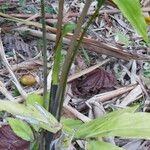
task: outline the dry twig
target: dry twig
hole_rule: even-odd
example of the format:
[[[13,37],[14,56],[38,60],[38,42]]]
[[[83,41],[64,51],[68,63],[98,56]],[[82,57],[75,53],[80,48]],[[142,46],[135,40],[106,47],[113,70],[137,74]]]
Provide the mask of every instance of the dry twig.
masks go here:
[[[7,99],[11,101],[15,101],[15,99],[14,98],[6,88],[4,84],[0,81],[0,91]]]
[[[0,56],[5,66],[8,70],[13,79],[13,81],[18,90],[24,99],[26,99],[27,95],[27,94],[23,89],[20,84],[18,80],[14,74],[10,65],[8,61],[7,60],[6,56],[5,55],[4,49],[1,38],[0,36]]]

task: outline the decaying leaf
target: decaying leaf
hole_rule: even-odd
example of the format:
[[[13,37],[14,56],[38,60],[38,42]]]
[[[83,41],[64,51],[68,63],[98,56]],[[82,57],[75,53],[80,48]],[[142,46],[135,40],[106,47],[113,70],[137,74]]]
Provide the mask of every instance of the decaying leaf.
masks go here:
[[[15,134],[10,127],[11,126],[6,125],[4,127],[3,125],[0,129],[0,150],[7,150],[5,149],[10,150],[10,149],[13,150],[25,150],[29,149],[29,146],[30,142],[26,141],[15,135]]]
[[[107,90],[107,91],[113,88],[115,80],[114,76],[110,73],[109,73],[102,69],[95,69],[95,70],[86,75],[85,77],[79,78],[73,81],[71,86],[73,94],[78,95],[76,96],[87,97],[85,96],[91,97],[91,96],[99,93],[100,92]]]

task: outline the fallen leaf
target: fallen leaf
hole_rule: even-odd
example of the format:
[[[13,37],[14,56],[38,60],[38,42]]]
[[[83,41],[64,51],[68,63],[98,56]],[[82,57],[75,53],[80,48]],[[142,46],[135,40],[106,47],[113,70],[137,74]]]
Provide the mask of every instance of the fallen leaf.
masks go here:
[[[29,146],[30,142],[24,140],[17,136],[12,130],[9,125],[5,125],[1,127],[0,130],[0,150],[28,150],[29,148]]]
[[[106,71],[102,69],[95,69],[95,70],[89,73],[83,77],[77,79],[72,82],[71,86],[73,94],[81,97],[90,97],[101,92],[112,90],[113,87],[115,82],[115,76],[114,78],[113,74],[109,73]]]

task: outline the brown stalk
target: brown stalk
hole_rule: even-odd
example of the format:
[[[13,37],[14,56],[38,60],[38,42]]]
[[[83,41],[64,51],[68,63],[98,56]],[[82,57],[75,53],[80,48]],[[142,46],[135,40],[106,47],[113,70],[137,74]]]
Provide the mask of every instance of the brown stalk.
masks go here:
[[[105,54],[109,56],[112,56],[116,58],[127,60],[127,61],[131,59],[140,60],[149,61],[150,59],[150,57],[148,56],[135,53],[131,53],[127,50],[123,48],[121,48],[121,45],[119,48],[114,46],[107,43],[101,42],[103,41],[98,41],[91,38],[87,38],[85,36],[82,42],[83,45],[82,46],[88,50],[103,54]],[[17,31],[23,31],[21,32],[28,31],[30,32],[28,33],[34,36],[41,37],[42,34],[41,31],[34,30],[29,28],[18,28]],[[70,35],[63,39],[63,43],[70,45],[71,37],[72,39],[72,34],[70,34]],[[55,34],[51,34],[47,33],[47,39],[50,40],[54,41],[56,40],[56,36]]]
[[[95,101],[99,102],[99,103],[108,101],[118,96],[126,93],[132,90],[136,87],[136,84],[132,85],[130,85],[123,87],[120,88],[109,92],[99,94],[94,96],[88,100],[86,101],[89,103]]]
[[[70,68],[73,60],[72,61],[75,49],[76,46],[78,41],[77,42],[77,38],[78,38],[81,31],[81,28],[84,20],[86,16],[86,15],[91,3],[91,0],[87,0],[83,9],[80,17],[78,21],[77,26],[75,30],[75,32],[70,43],[70,44],[67,55],[66,56],[65,61],[63,65],[62,71],[60,79],[60,83],[58,88],[56,96],[56,100],[58,101],[57,116],[58,120],[60,120],[60,115],[62,114],[60,114],[62,107],[61,109],[62,101],[63,97],[64,99],[64,92],[66,84],[69,71]]]
[[[101,41],[96,41],[99,43],[99,47],[98,45],[94,46],[92,41],[92,43],[88,43],[88,41],[83,42],[85,43],[85,48],[90,49],[88,50],[94,51],[96,52],[105,54],[110,56],[114,56],[118,58],[120,58],[126,60],[134,59],[138,60],[142,60],[149,61],[150,59],[150,58],[143,55],[133,54],[131,54],[126,51],[124,51],[124,49],[119,48],[113,49],[111,45],[110,47],[110,44],[99,42]],[[34,26],[38,28],[42,28],[41,24],[36,22],[28,21],[25,22],[23,19],[19,19],[6,14],[4,14],[0,12],[0,16],[5,17],[3,18],[9,19],[13,21],[22,22],[23,24],[30,25]],[[56,34],[57,31],[56,28],[50,27],[51,26],[46,26],[47,31],[49,31],[55,34]],[[29,33],[39,36],[40,38],[39,31],[28,29],[27,30],[31,32]],[[71,39],[73,35],[74,34],[69,33],[67,37],[67,38]],[[88,39],[84,37],[83,41]],[[55,39],[54,37],[50,40],[54,40]],[[47,33],[47,38],[49,38],[48,35]],[[24,30],[22,29],[21,29],[22,31]],[[90,39],[89,39],[87,40],[92,40]],[[71,44],[69,43],[68,43],[66,44]],[[19,28],[18,31],[20,30]],[[38,32],[38,35],[37,34]]]
[[[64,4],[64,0],[62,0],[59,2],[59,6],[58,19],[58,23],[56,35],[55,47],[57,48],[57,46],[59,43],[61,36],[62,29],[63,19],[63,12],[64,6],[63,8]],[[56,49],[55,48],[55,50],[56,50]]]

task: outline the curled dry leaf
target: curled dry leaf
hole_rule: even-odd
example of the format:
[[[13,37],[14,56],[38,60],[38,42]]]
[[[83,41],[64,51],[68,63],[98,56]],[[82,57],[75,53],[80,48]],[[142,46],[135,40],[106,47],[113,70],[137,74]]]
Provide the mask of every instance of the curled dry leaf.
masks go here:
[[[31,74],[27,74],[23,75],[20,79],[20,83],[25,86],[31,86],[37,83],[37,80],[35,76]]]
[[[72,82],[71,86],[73,94],[81,97],[90,97],[101,92],[112,90],[115,82],[115,76],[114,78],[113,74],[109,73],[106,71],[102,69],[95,69],[95,70],[89,73],[85,76],[77,79]]]
[[[29,149],[29,145],[31,143],[22,139],[16,135],[15,134],[12,130],[9,125],[5,125],[1,127],[0,130],[0,150],[27,150]]]

